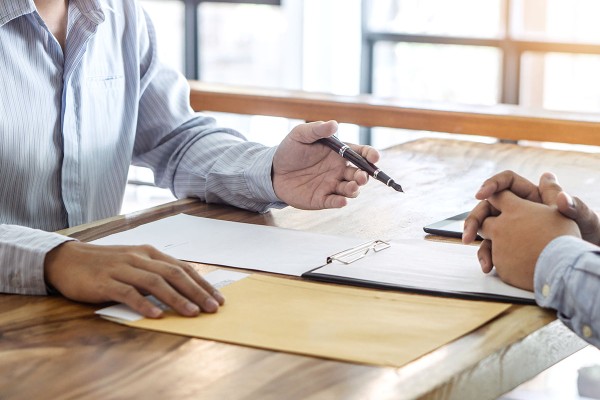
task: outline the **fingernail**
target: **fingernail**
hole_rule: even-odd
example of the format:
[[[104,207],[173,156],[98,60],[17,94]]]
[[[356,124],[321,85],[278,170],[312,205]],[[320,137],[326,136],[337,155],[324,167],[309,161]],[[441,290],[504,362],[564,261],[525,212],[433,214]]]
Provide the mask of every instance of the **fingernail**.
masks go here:
[[[163,312],[162,311],[160,308],[156,307],[152,307],[149,311],[149,317],[153,318],[157,318],[161,317]]]
[[[466,221],[463,226],[463,232],[461,236],[461,239],[463,243],[466,243],[466,237],[465,233],[467,232],[467,228],[468,228]]]
[[[486,185],[484,184],[486,183],[482,184],[478,190],[475,195],[476,198],[480,198],[477,196],[481,196],[483,193]]]
[[[557,184],[558,182],[557,178],[555,174],[550,172],[547,172],[543,174],[543,177],[546,179],[555,181]]]
[[[218,310],[219,306],[219,305],[215,299],[211,297],[210,297],[206,299],[205,300],[203,304],[203,310],[207,312],[214,312]]]
[[[200,310],[198,306],[196,304],[189,302],[188,302],[185,307],[186,312],[190,314],[191,315],[195,315],[199,314]]]
[[[225,301],[225,300],[224,296],[218,291],[216,289],[212,294],[212,295],[220,305],[223,305]]]
[[[573,210],[575,210],[575,205],[572,197],[568,194],[564,192],[563,192],[569,208]]]
[[[486,263],[484,259],[483,258],[479,258],[480,265],[482,270],[485,272],[487,268],[486,267]]]

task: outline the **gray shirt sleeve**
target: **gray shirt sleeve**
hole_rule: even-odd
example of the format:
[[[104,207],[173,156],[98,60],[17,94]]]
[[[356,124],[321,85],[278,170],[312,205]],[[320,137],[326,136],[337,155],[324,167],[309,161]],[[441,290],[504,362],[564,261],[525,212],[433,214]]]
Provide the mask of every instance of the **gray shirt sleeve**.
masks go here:
[[[38,295],[46,294],[46,287],[44,279],[44,263],[46,254],[52,249],[65,242],[73,239],[58,234],[20,226],[1,224],[0,229],[0,251],[2,263],[0,270],[0,292],[7,293]]]
[[[600,346],[600,247],[571,236],[561,236],[549,243],[540,255],[537,262],[534,278],[534,284],[536,300],[540,306],[557,310],[557,317],[583,339],[596,346]]]

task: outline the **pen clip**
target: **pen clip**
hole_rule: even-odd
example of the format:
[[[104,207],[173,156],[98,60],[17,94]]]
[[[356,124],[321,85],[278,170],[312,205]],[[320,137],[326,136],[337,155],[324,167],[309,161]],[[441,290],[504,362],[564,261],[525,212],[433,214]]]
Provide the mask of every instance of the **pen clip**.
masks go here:
[[[378,252],[388,248],[392,245],[388,241],[378,240],[374,240],[359,245],[353,248],[342,251],[331,256],[327,257],[327,264],[334,262],[332,261],[337,261],[342,263],[346,265],[350,264],[360,259],[365,257],[370,250],[374,252]]]

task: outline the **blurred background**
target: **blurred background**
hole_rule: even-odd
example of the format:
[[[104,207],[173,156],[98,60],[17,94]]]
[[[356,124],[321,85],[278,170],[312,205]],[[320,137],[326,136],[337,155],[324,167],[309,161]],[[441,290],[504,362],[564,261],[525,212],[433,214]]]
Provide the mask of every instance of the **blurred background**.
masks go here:
[[[600,2],[593,0],[332,0],[259,0],[253,1],[141,0],[157,29],[159,53],[164,61],[181,71],[189,78],[209,82],[303,90],[348,95],[370,92],[379,96],[471,104],[515,104],[556,110],[594,112],[600,110],[600,11]],[[220,125],[237,129],[249,139],[274,146],[300,121],[274,117],[215,114]],[[346,141],[369,143],[380,149],[422,136],[440,136],[432,133],[375,128],[364,134],[357,126],[342,125],[339,136]],[[132,168],[130,181],[139,184],[129,190],[123,212],[128,212],[155,202],[151,197],[156,195],[169,197],[169,193],[143,184],[152,181],[152,174],[147,170]],[[598,152],[598,148],[586,147],[586,151]],[[465,137],[485,141],[494,139]]]
[[[600,106],[600,2],[596,0],[287,0],[239,1],[165,0],[142,0],[142,4],[152,19],[157,32],[159,52],[163,60],[190,78],[217,83],[303,90],[348,95],[372,93],[378,96],[468,104],[513,104],[563,111],[599,112]],[[502,399],[579,399],[576,384],[578,367],[600,362],[600,350],[588,347],[508,394]],[[237,129],[250,140],[274,146],[300,121],[273,117],[214,114],[220,125]],[[122,212],[127,213],[172,200],[171,192],[151,186],[152,172],[139,168],[132,168]],[[405,131],[377,128],[366,131],[352,125],[341,125],[339,136],[346,141],[369,143],[379,149],[424,136],[444,136],[438,133]],[[598,147],[578,146],[579,150],[598,152]],[[466,140],[492,141],[496,139],[470,136]],[[546,143],[521,143],[525,145],[558,146]]]

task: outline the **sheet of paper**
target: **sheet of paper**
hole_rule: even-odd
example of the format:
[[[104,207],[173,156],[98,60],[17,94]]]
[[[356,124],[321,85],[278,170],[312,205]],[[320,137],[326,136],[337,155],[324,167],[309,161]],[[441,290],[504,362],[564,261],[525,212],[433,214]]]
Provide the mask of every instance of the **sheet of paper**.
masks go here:
[[[483,274],[478,261],[477,253],[478,247],[458,244],[420,240],[392,241],[391,247],[376,253],[370,252],[360,259],[350,264],[345,264],[335,261],[311,273],[336,278],[340,277],[376,283],[394,285],[407,288],[460,294],[471,293],[484,295],[491,294],[520,299],[534,300],[534,293],[519,289],[504,283],[495,273]]]
[[[128,326],[274,350],[360,363],[399,367],[425,354],[466,334],[492,319],[509,308],[509,304],[423,296],[387,291],[380,291],[272,277],[255,274],[220,289],[228,301],[216,314],[203,314],[194,318],[181,317],[171,313],[160,319],[142,319],[134,321],[119,320]]]
[[[299,276],[306,271],[324,264],[328,255],[345,250],[364,242],[364,240],[340,236],[327,235],[275,227],[218,220],[180,214],[175,216],[149,223],[130,230],[108,236],[91,243],[102,245],[130,245],[149,244],[174,257],[182,260],[262,271],[295,276]]]
[[[143,316],[124,304],[117,304],[96,311],[96,314],[116,322],[131,322],[140,320],[144,318]],[[202,276],[206,280],[216,288],[220,289],[241,279],[248,277],[249,274],[225,270],[215,270]],[[152,296],[147,296],[153,303],[165,311],[170,309],[166,305]]]

